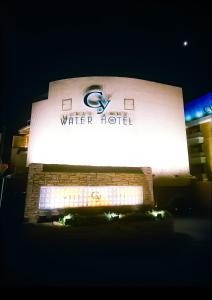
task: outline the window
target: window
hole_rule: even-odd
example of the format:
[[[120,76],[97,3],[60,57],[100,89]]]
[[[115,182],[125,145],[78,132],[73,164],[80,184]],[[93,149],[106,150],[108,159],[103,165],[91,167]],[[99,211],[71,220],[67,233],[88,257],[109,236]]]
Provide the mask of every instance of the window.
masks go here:
[[[124,99],[124,109],[127,110],[134,110],[134,99]]]
[[[72,109],[72,99],[71,98],[69,99],[62,99],[62,111],[68,111]]]

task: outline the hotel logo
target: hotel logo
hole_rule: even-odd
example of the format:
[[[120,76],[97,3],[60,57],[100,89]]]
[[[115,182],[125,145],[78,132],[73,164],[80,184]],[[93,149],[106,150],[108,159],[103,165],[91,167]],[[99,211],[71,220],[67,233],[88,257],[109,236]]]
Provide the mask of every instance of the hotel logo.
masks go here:
[[[85,105],[91,108],[93,108],[97,110],[97,114],[99,114],[103,113],[106,108],[111,100],[106,100],[102,92],[98,92],[94,91],[96,92],[88,92],[84,97],[84,101]]]

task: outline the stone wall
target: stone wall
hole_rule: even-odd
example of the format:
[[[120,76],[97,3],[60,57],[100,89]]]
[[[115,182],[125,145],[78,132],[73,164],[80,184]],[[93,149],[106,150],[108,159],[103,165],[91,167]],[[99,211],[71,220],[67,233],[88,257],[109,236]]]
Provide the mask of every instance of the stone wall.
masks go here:
[[[56,171],[44,171],[46,165],[32,163],[29,167],[27,191],[25,210],[25,218],[31,222],[36,222],[39,216],[39,207],[38,209],[39,202],[40,186],[89,186],[107,186],[105,185],[116,186],[143,186],[143,205],[153,205],[154,200],[153,197],[153,188],[151,168],[144,167],[142,168],[134,168],[90,167],[86,167],[83,172],[83,167],[77,169],[77,167],[71,168],[71,166],[66,166],[66,171]]]

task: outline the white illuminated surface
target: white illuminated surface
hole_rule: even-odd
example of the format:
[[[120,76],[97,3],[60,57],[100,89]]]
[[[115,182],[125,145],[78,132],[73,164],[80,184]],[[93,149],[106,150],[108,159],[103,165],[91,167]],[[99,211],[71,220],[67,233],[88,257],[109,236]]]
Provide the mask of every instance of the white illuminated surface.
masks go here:
[[[131,205],[138,205],[143,204],[143,186],[43,186],[40,188],[39,209],[57,209],[61,208],[82,207],[108,206]]]
[[[189,175],[189,165],[182,93],[182,89],[177,87],[138,79],[104,76],[106,77],[83,77],[50,82],[48,99],[33,103],[32,109],[28,155],[27,160],[28,164],[33,163],[53,164],[99,166],[140,167],[151,167],[154,175]],[[126,112],[132,119],[132,125],[114,124],[100,124],[101,114],[97,114],[96,110],[86,106],[83,100],[86,88],[95,84],[103,86],[103,92],[107,95],[111,95],[110,102],[104,112],[107,114],[111,112]],[[69,99],[73,99],[70,113],[79,112],[85,112],[90,113],[93,119],[93,124],[61,125],[62,105],[62,99]],[[134,110],[125,110],[124,99],[134,99]]]

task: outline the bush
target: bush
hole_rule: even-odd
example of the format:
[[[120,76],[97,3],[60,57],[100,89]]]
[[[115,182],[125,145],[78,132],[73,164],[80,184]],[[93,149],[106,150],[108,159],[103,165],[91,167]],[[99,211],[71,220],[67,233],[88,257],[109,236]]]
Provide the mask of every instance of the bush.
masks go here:
[[[102,216],[98,215],[87,215],[71,214],[67,214],[69,215],[62,216],[59,218],[59,222],[63,225],[76,226],[91,225],[95,225],[105,223],[105,219]]]
[[[166,210],[150,210],[151,211],[147,211],[145,214],[148,216],[150,216],[157,220],[164,220],[170,218],[172,216],[171,213]]]
[[[123,214],[111,212],[106,212],[103,214],[90,215],[86,215],[72,214],[70,213],[59,218],[59,222],[63,225],[80,226],[95,225],[104,224],[110,222],[129,222],[148,221],[152,221],[165,220],[171,217],[172,216],[168,211],[164,210],[147,210],[149,211],[142,212],[138,212]]]

